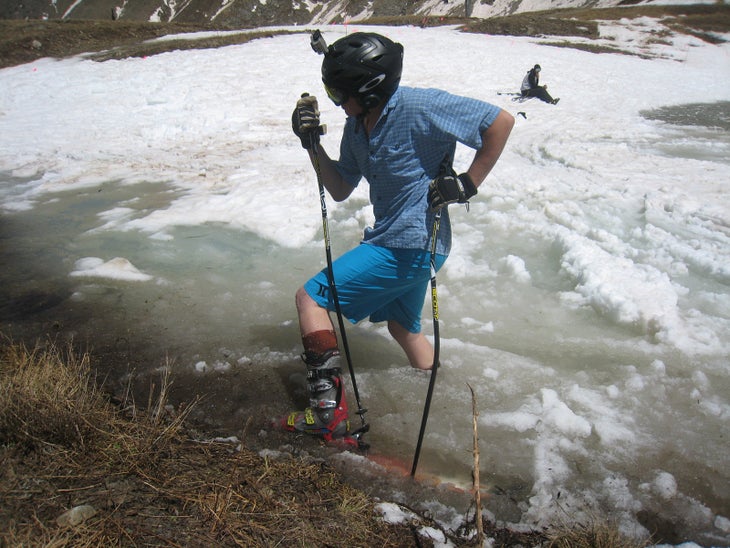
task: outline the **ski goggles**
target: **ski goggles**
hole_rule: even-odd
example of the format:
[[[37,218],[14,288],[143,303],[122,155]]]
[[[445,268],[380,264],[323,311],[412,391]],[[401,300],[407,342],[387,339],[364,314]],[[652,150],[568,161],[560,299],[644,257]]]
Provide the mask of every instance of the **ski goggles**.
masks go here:
[[[325,85],[325,89],[328,96],[333,102],[337,106],[339,106],[346,102],[349,98],[349,95],[344,91]]]

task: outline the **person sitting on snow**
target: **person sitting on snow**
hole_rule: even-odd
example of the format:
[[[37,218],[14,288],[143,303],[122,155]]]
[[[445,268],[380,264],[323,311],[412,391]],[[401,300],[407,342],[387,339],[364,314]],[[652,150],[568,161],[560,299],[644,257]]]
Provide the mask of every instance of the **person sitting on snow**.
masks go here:
[[[553,99],[547,91],[547,86],[539,86],[539,76],[541,69],[540,65],[536,64],[533,68],[528,71],[523,80],[521,86],[521,93],[522,97],[536,97],[545,102],[553,104],[558,104],[559,98]]]

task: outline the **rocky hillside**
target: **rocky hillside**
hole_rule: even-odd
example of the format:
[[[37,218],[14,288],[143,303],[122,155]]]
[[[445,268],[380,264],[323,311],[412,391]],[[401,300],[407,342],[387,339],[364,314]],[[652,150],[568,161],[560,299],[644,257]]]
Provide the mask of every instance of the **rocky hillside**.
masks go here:
[[[387,17],[408,15],[492,17],[539,10],[576,7],[611,7],[622,5],[651,4],[654,0],[6,0],[0,4],[0,19],[55,19],[153,21],[202,24],[211,23],[217,26],[246,27],[316,23],[321,24],[370,17]]]

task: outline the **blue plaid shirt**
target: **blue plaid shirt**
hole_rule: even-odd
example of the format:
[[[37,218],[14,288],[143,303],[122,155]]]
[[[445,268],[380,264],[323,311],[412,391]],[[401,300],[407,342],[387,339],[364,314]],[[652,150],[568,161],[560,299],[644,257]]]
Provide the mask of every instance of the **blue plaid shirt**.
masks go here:
[[[375,218],[374,226],[366,228],[363,241],[383,247],[430,250],[430,237],[434,214],[429,211],[427,196],[429,184],[436,176],[445,157],[453,160],[457,141],[476,150],[482,146],[481,134],[493,123],[500,111],[499,107],[474,99],[453,95],[440,90],[399,87],[387,103],[369,138],[357,117],[348,117],[340,147],[340,157],[336,164],[338,170],[348,184],[356,187],[363,176],[368,182]],[[447,255],[451,244],[451,230],[447,210],[443,209],[436,253]]]

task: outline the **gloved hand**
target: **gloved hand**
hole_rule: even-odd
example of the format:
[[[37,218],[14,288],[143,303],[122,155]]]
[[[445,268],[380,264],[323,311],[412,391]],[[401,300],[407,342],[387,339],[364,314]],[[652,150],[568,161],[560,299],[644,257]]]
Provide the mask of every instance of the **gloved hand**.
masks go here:
[[[303,148],[308,149],[312,148],[312,142],[319,143],[319,137],[322,132],[320,125],[317,97],[304,93],[297,103],[292,115],[292,128],[294,133],[300,138]]]
[[[428,200],[432,210],[436,210],[453,203],[467,203],[470,198],[477,194],[477,189],[470,176],[466,173],[457,176],[453,173],[439,175],[430,183],[429,188]]]

